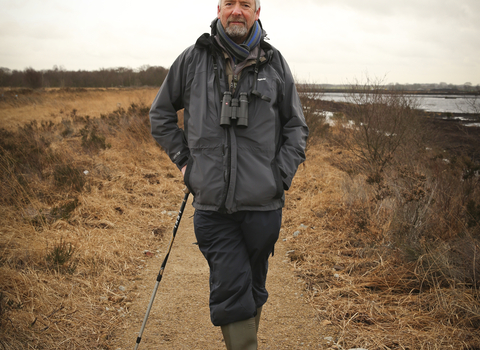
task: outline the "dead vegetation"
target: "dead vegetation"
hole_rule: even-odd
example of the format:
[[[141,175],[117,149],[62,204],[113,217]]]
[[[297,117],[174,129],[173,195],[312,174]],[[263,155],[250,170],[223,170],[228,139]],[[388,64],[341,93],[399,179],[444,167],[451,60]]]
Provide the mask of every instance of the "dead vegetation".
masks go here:
[[[102,114],[106,115],[119,108],[128,108],[132,103],[150,105],[156,95],[158,88],[145,87],[145,88],[52,88],[41,89],[13,88],[0,88],[0,128],[14,130],[19,126],[34,121],[38,123],[51,121],[58,123],[65,119],[75,110],[76,114],[93,118],[99,118]]]
[[[122,286],[134,279],[152,254],[156,254],[165,233],[171,229],[175,218],[167,214],[177,209],[178,195],[183,187],[178,172],[150,138],[146,105],[132,105],[126,110],[120,108],[98,119],[91,119],[73,112],[60,123],[28,123],[15,131],[2,130],[0,140],[1,207],[0,260],[0,342],[3,349],[42,349],[107,348],[112,332],[119,324],[136,296],[136,290],[127,290]]]
[[[366,176],[358,175],[352,177],[335,171],[329,163],[332,158],[342,157],[337,150],[325,149],[309,150],[309,158],[304,170],[298,174],[294,187],[287,197],[287,207],[284,228],[288,233],[292,249],[290,259],[299,276],[305,280],[310,300],[317,310],[320,321],[336,330],[338,348],[348,349],[358,347],[370,349],[475,349],[479,347],[480,305],[478,287],[478,255],[479,249],[478,234],[462,232],[457,237],[445,240],[435,235],[417,238],[414,234],[407,231],[396,231],[401,223],[408,225],[403,220],[412,218],[413,212],[401,217],[404,201],[390,196],[379,201],[375,199],[375,192],[366,182]],[[433,225],[432,221],[440,219],[432,209],[423,219]]]
[[[360,347],[368,349],[479,349],[480,345],[480,210],[480,191],[479,164],[468,157],[446,152],[431,138],[420,137],[425,131],[422,124],[417,122],[405,140],[391,140],[392,132],[377,132],[388,119],[388,112],[395,112],[395,118],[411,118],[412,111],[407,104],[405,114],[395,101],[393,110],[389,110],[388,103],[378,107],[377,96],[366,96],[360,106],[346,107],[343,115],[324,137],[322,145],[309,149],[307,161],[288,194],[284,229],[289,230],[292,247],[290,258],[298,274],[305,280],[310,299],[318,311],[320,320],[337,331],[336,347],[346,349]],[[382,123],[375,123],[375,119],[370,117],[368,129],[357,122],[359,112],[365,118],[374,109],[381,111]],[[388,150],[388,157],[377,158],[378,152],[372,150],[373,145],[380,145],[386,142],[395,142],[395,149],[381,146],[379,150]],[[383,95],[381,99],[405,101],[401,95]],[[381,139],[374,144],[363,141],[372,136],[372,128],[374,137]],[[303,99],[304,106],[308,106],[311,101]],[[353,143],[345,139],[355,137]],[[372,89],[369,94],[379,93]],[[402,121],[395,121],[397,127]]]
[[[439,148],[409,142],[398,146],[376,178],[354,152],[339,143],[338,135],[348,136],[339,123],[333,127],[321,122],[313,128],[306,161],[298,172],[291,190],[287,192],[283,227],[291,250],[289,256],[293,268],[304,281],[309,300],[318,312],[319,320],[336,335],[332,348],[345,349],[360,347],[368,349],[480,349],[480,262],[480,203],[478,165],[470,159],[450,155]],[[137,296],[137,291],[124,288],[128,281],[135,281],[139,272],[152,254],[158,254],[163,235],[173,228],[175,215],[167,215],[177,210],[182,196],[182,180],[179,172],[150,137],[146,105],[133,103],[127,108],[118,108],[95,119],[74,109],[63,113],[61,119],[54,122],[27,122],[17,129],[2,129],[0,137],[1,224],[0,235],[0,342],[5,349],[38,349],[111,348],[111,337]],[[316,101],[305,99],[303,105],[311,108],[309,118],[314,123],[317,110],[323,107]]]

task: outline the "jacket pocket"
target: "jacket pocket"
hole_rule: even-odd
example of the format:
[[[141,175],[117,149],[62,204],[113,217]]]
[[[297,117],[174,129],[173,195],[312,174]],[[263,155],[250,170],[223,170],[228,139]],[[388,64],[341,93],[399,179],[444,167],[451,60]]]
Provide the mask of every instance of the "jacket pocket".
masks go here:
[[[279,185],[280,181],[278,168],[274,163],[274,150],[267,150],[259,148],[239,148],[237,156],[235,195],[237,206],[268,206],[277,196],[281,196]]]
[[[276,159],[272,159],[271,166],[276,186],[276,193],[274,197],[274,199],[278,199],[282,197],[284,193],[284,188],[283,181],[280,170],[277,164]]]
[[[219,207],[222,202],[222,196],[225,184],[223,164],[222,147],[215,147],[211,148],[190,148],[190,157],[187,163],[187,167],[184,180],[187,187],[195,197],[195,203],[206,206],[212,207]]]

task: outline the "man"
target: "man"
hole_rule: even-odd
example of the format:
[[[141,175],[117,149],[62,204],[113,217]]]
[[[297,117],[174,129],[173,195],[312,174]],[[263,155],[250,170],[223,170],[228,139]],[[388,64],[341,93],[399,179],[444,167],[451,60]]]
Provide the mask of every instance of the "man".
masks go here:
[[[150,116],[153,136],[183,173],[185,184],[194,196],[193,205],[196,209],[194,217],[195,234],[201,251],[207,260],[210,268],[210,309],[212,324],[221,327],[228,350],[257,350],[257,334],[261,310],[268,296],[265,286],[269,257],[278,238],[285,197],[283,191],[288,190],[298,167],[305,159],[304,152],[308,131],[292,75],[282,55],[273,47],[264,41],[266,35],[259,21],[260,0],[220,0],[217,10],[217,17],[211,24],[211,35],[203,34],[195,44],[184,51],[173,64],[151,107]],[[177,111],[184,108],[184,131],[177,126]]]

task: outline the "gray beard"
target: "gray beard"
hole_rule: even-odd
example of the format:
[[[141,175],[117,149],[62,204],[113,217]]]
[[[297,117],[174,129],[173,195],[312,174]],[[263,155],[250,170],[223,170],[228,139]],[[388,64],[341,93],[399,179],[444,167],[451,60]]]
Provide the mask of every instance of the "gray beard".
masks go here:
[[[233,39],[240,38],[244,37],[247,33],[247,28],[244,26],[240,26],[235,25],[231,26],[228,26],[225,30],[226,34],[231,38]]]

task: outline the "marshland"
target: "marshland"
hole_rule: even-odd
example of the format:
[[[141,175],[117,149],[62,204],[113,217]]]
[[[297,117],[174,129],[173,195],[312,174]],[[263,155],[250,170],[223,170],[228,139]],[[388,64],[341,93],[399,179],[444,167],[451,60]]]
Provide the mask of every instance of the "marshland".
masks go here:
[[[285,260],[292,278],[300,280],[298,293],[313,311],[322,334],[318,334],[318,347],[328,349],[480,349],[480,128],[467,127],[419,110],[415,98],[400,91],[385,93],[373,83],[368,89],[357,89],[343,104],[322,100],[320,92],[312,93],[299,86],[305,116],[310,129],[306,161],[299,169],[287,196],[280,241],[286,247],[284,256],[273,259]],[[124,286],[142,283],[142,271],[159,261],[150,259],[151,255],[162,254],[169,240],[184,188],[181,174],[150,136],[148,110],[158,88],[79,88],[5,89],[0,102],[0,221],[0,343],[4,349],[117,349],[121,331],[129,324],[130,310],[140,303],[146,305],[136,289]],[[184,348],[179,338],[169,348]],[[133,343],[120,345],[122,349],[130,348]]]

